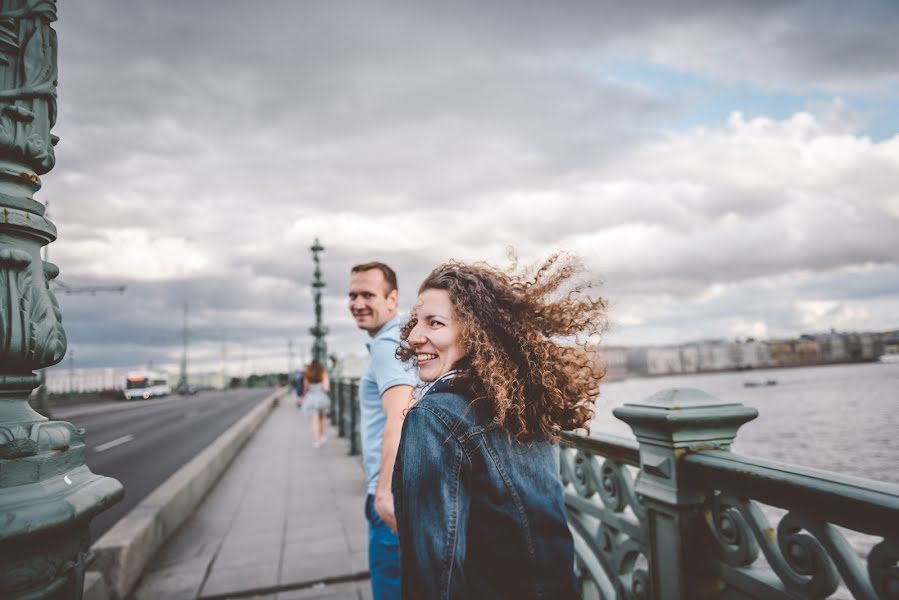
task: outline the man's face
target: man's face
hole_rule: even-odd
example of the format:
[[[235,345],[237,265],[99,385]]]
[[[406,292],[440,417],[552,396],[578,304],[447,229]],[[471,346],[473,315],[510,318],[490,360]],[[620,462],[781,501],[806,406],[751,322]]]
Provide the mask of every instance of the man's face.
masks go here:
[[[374,335],[386,323],[396,315],[398,293],[396,289],[386,294],[387,285],[383,274],[378,268],[351,274],[349,293],[349,308],[359,328],[368,331],[369,335]]]

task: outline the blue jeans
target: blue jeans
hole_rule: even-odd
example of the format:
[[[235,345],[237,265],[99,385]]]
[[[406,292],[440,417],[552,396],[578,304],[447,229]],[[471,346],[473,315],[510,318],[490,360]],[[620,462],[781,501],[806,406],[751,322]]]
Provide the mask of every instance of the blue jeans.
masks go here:
[[[397,536],[381,519],[376,512],[374,506],[374,495],[368,495],[366,499],[365,514],[369,524],[369,559],[370,575],[373,594],[373,600],[400,600],[400,579],[399,542]]]

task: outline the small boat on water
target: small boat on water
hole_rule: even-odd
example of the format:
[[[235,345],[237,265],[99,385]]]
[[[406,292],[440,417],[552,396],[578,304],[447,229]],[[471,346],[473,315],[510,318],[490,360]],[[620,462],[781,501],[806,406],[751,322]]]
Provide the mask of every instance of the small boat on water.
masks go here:
[[[743,383],[743,387],[750,388],[766,386],[774,386],[778,384],[777,380],[771,379],[762,382],[750,381],[746,381]]]

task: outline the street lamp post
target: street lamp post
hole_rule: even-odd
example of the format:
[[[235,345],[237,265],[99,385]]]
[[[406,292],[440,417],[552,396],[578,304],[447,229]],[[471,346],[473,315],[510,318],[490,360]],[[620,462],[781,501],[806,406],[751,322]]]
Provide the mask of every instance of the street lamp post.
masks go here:
[[[188,302],[185,300],[183,307],[182,340],[182,354],[180,364],[179,379],[175,389],[179,392],[186,394],[190,387],[188,381],[187,367],[188,345]]]
[[[312,285],[314,292],[314,305],[316,321],[314,327],[310,328],[310,332],[314,338],[312,350],[312,359],[318,362],[327,368],[327,349],[325,337],[329,329],[322,324],[322,307],[321,302],[322,290],[326,285],[322,279],[319,254],[325,250],[316,237],[314,245],[310,249],[313,254],[313,259],[315,263],[314,278]]]
[[[56,0],[4,0],[0,6],[0,517],[0,598],[80,598],[86,566],[91,561],[89,523],[91,518],[121,498],[122,486],[115,480],[93,474],[84,463],[84,432],[68,423],[48,420],[29,407],[28,396],[39,383],[34,371],[59,363],[66,353],[66,339],[57,302],[49,284],[59,273],[57,266],[41,259],[40,249],[56,239],[56,227],[46,218],[44,205],[32,198],[41,186],[39,177],[54,168],[56,136],[50,133],[56,119],[57,39],[50,25],[56,18]]]

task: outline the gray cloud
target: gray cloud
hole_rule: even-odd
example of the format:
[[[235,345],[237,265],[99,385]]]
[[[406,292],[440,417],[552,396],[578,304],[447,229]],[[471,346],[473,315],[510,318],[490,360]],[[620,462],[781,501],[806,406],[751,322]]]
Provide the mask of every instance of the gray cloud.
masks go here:
[[[899,211],[896,141],[867,142],[850,107],[828,103],[800,120],[719,122],[683,133],[668,124],[691,108],[691,97],[607,76],[612,67],[650,62],[716,82],[737,82],[769,90],[879,93],[894,86],[898,10],[887,1],[849,12],[838,2],[653,2],[632,6],[609,2],[512,2],[380,5],[361,2],[153,2],[86,0],[60,9],[60,103],[58,163],[38,197],[49,201],[61,237],[49,250],[68,284],[127,283],[125,296],[60,297],[69,336],[87,365],[177,362],[181,303],[189,296],[200,355],[214,363],[218,331],[257,354],[284,352],[286,338],[304,339],[311,320],[309,245],[317,234],[325,244],[326,316],[332,327],[332,348],[360,354],[364,339],[345,311],[346,276],[353,263],[378,258],[394,265],[400,276],[404,306],[411,304],[416,285],[437,262],[450,258],[502,260],[510,245],[527,261],[559,248],[581,252],[618,310],[620,339],[678,339],[736,330],[763,319],[772,332],[805,326],[794,301],[835,299],[868,307],[871,323],[886,323],[885,310],[872,299],[896,297],[891,287],[879,292],[875,281],[899,262],[893,238]],[[750,308],[741,302],[775,279],[792,295]],[[873,265],[871,277],[858,275],[861,265]],[[799,283],[784,274],[808,273]]]

